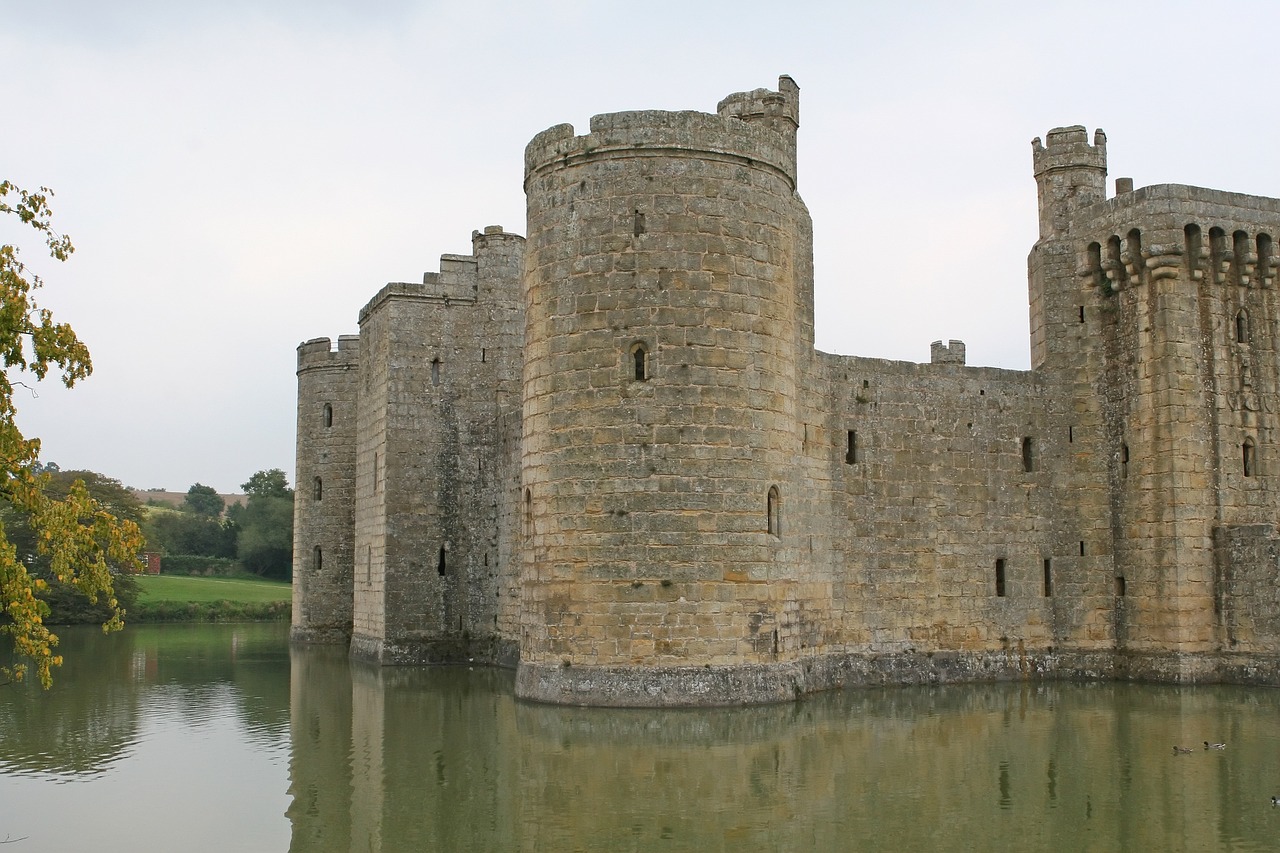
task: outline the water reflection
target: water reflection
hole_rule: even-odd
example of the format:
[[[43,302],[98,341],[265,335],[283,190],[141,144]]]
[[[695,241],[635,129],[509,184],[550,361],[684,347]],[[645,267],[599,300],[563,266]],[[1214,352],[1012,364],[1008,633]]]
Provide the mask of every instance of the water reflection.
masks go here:
[[[293,658],[292,850],[708,850],[1155,849],[1270,849],[1280,821],[1268,798],[1280,790],[1280,744],[1273,732],[1280,692],[1237,689],[1052,684],[893,689],[824,694],[793,704],[741,709],[669,711],[579,709],[519,703],[512,699],[510,673],[495,670],[347,668],[342,658],[296,649]],[[1204,739],[1229,741],[1224,753],[1199,748]],[[1190,755],[1174,755],[1173,744],[1198,746]]]
[[[1262,850],[1280,833],[1280,811],[1269,803],[1280,791],[1280,691],[1221,687],[1188,688],[1099,684],[982,685],[855,691],[817,695],[795,704],[736,709],[665,711],[584,709],[517,703],[508,671],[353,667],[334,649],[287,649],[282,625],[138,628],[110,638],[89,632],[67,636],[68,664],[50,693],[24,687],[0,690],[0,838],[28,836],[15,850],[260,850],[264,851],[547,850],[1049,850]],[[1224,751],[1203,749],[1205,740],[1228,742]]]

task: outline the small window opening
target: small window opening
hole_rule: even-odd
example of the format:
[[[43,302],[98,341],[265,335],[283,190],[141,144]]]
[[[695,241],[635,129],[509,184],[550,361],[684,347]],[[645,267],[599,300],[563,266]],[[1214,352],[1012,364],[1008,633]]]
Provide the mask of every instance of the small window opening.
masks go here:
[[[1245,477],[1251,477],[1255,474],[1256,460],[1256,450],[1253,438],[1246,438],[1242,446],[1242,451],[1243,473]]]
[[[486,349],[482,347],[481,354],[481,362],[484,363],[486,362]]]
[[[1021,444],[1021,453],[1024,472],[1030,472],[1034,471],[1034,450],[1033,439],[1030,437],[1023,437]]]
[[[634,211],[633,230],[633,235],[637,238],[646,232],[645,215],[637,209]]]
[[[865,390],[869,388],[869,381],[864,379],[862,382],[862,386]]]
[[[845,458],[846,464],[854,464],[857,460],[857,439],[855,430],[847,430],[847,444]]]
[[[1121,451],[1121,474],[1122,478],[1127,478],[1129,473],[1130,452],[1127,444],[1122,444]]]
[[[313,549],[313,568],[317,573],[322,569],[323,561],[322,554],[322,550],[320,546],[315,546]]]
[[[313,499],[316,501],[321,501],[323,492],[322,479],[323,478],[316,476],[313,481]]]
[[[1083,539],[1079,543],[1079,556],[1085,556],[1085,543]]]
[[[446,572],[446,550],[444,546],[441,546],[439,553],[437,570],[439,576],[445,576]]]
[[[1051,558],[1043,558],[1043,595],[1047,598],[1053,596],[1053,586]]]
[[[440,383],[441,369],[441,363],[438,357],[431,362],[431,379],[433,386],[438,386]]]
[[[527,537],[533,533],[533,518],[531,489],[526,488],[524,496],[524,532]]]
[[[1073,443],[1073,430],[1074,430],[1073,426],[1068,426],[1068,443]]]
[[[637,381],[646,381],[649,377],[647,361],[647,348],[642,344],[636,344],[632,350],[632,356],[633,378]]]
[[[995,589],[997,597],[1005,597],[1006,593],[1005,561],[1002,557],[995,560]]]
[[[1247,312],[1242,308],[1237,314],[1235,318],[1235,334],[1237,343],[1247,343],[1249,335]]]
[[[768,491],[767,498],[767,528],[768,532],[776,537],[780,537],[780,492],[776,486],[771,486]]]
[[[376,493],[379,489],[380,460],[379,455],[376,451],[373,457],[373,467],[372,471],[373,477],[373,491]]]
[[[1115,595],[1118,597],[1124,597],[1126,594],[1126,581],[1124,576],[1116,576],[1114,579],[1114,585]]]
[[[1078,306],[1078,322],[1082,324],[1085,323],[1085,309],[1083,305]]]
[[[323,407],[322,416],[323,427],[328,428],[332,427],[333,417],[333,409],[331,404],[325,403]]]

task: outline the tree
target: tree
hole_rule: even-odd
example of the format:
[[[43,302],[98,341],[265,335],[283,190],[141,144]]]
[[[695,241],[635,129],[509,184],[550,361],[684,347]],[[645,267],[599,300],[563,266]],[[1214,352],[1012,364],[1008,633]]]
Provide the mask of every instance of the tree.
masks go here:
[[[50,568],[50,558],[40,552],[38,534],[31,526],[29,516],[11,505],[0,496],[0,520],[19,561],[23,563],[31,575],[48,585],[37,596],[50,607],[44,622],[51,624],[73,624],[108,621],[112,614],[105,600],[92,601],[76,587],[58,580]],[[142,506],[137,497],[117,480],[92,471],[61,471],[56,464],[48,463],[40,468],[49,477],[43,491],[48,497],[59,500],[67,498],[76,483],[80,482],[93,500],[119,519],[138,524],[142,522]],[[132,574],[115,574],[113,582],[114,593],[119,606],[125,609],[131,607],[136,600],[139,588]]]
[[[182,508],[197,515],[215,518],[221,515],[225,506],[225,501],[213,487],[203,485],[197,482],[189,488]]]
[[[292,564],[293,492],[288,486],[287,477],[280,468],[256,472],[242,486],[247,496],[246,505],[232,507],[229,519],[239,526],[238,557],[243,566],[253,573],[265,576],[286,579],[290,577]]]
[[[103,624],[104,631],[121,629],[123,612],[114,593],[114,573],[140,571],[143,541],[136,523],[119,519],[91,496],[83,481],[72,482],[64,498],[55,498],[46,491],[51,475],[39,465],[40,440],[23,436],[16,423],[15,388],[24,386],[27,377],[42,381],[53,369],[67,388],[91,374],[90,353],[68,324],[56,323],[50,311],[39,306],[33,295],[44,283],[19,260],[19,247],[7,243],[0,246],[0,354],[5,368],[0,373],[0,493],[14,509],[25,514],[35,536],[37,552],[48,559],[50,576],[79,590],[90,602],[104,601],[110,614]],[[49,608],[38,596],[49,584],[30,573],[0,523],[0,635],[11,638],[16,655],[32,662],[43,686],[52,684],[51,668],[62,663],[54,651],[58,641],[43,622]],[[53,229],[48,189],[30,193],[7,181],[0,181],[0,214],[12,215],[38,233],[53,260],[65,261],[74,250],[69,238]],[[0,677],[18,681],[26,675],[27,663],[0,668]]]

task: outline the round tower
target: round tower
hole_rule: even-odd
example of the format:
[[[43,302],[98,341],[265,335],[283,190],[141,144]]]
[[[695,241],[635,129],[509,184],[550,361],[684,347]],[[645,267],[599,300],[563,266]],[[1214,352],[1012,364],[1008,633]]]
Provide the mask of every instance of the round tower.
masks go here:
[[[341,336],[334,351],[328,338],[313,339],[298,346],[298,390],[297,453],[294,526],[292,639],[303,642],[346,642],[352,633],[355,448],[358,336]]]
[[[795,190],[798,87],[784,76],[778,90],[731,94],[717,113],[641,111],[596,116],[584,137],[562,124],[537,135],[525,150],[528,231],[525,267],[526,328],[523,397],[521,662],[517,678],[518,695],[553,702],[628,705],[707,704],[791,698],[796,668],[786,641],[783,609],[796,568],[800,523],[786,512],[801,487],[793,463],[801,448],[796,421],[797,347],[806,302],[796,269],[807,270],[808,215]]]

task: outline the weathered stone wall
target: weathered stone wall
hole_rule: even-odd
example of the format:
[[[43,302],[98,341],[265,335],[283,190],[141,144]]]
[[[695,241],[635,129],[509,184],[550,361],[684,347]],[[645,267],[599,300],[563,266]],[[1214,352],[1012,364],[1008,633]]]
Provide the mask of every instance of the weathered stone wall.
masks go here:
[[[1278,328],[1272,236],[1280,227],[1280,201],[1180,186],[1134,187],[1127,178],[1106,198],[1106,138],[1076,125],[1032,142],[1041,234],[1028,259],[1031,371],[966,367],[963,341],[934,342],[928,365],[814,352],[812,226],[795,187],[799,89],[784,76],[776,92],[762,89],[728,96],[715,113],[633,112],[595,116],[585,136],[562,124],[537,135],[525,151],[529,241],[491,227],[474,236],[472,256],[446,256],[422,284],[387,285],[362,312],[359,356],[310,341],[299,349],[299,493],[322,475],[324,501],[298,501],[295,637],[352,637],[352,653],[390,664],[474,658],[515,664],[520,696],[558,702],[654,706],[769,701],[842,685],[1068,676],[1280,682],[1276,525]],[[351,610],[344,614],[342,575],[307,574],[308,548],[348,548]],[[314,409],[326,399],[358,399],[355,418],[319,431]]]
[[[809,286],[794,276],[811,249],[795,243],[807,213],[794,194],[794,125],[785,108],[793,93],[772,93],[779,115],[757,124],[721,114],[642,112],[595,116],[588,135],[578,137],[564,124],[536,137],[526,151],[529,240],[525,279],[527,322],[524,385],[524,479],[529,527],[522,585],[525,614],[519,691],[544,697],[567,667],[753,666],[778,661],[788,602],[822,591],[801,589],[807,556],[788,506],[801,501],[794,462],[801,445],[796,431],[798,292]],[[746,92],[729,101],[737,109],[767,98]]]
[[[327,337],[305,342],[298,349],[297,487],[295,493],[292,638],[307,642],[347,642],[352,627],[356,419],[358,340],[355,336],[342,336],[335,351]]]
[[[503,450],[502,424],[514,415],[523,323],[518,291],[524,240],[495,226],[475,235],[473,256],[444,255],[439,274],[426,274],[423,284],[392,284],[383,289],[362,311],[362,342],[380,363],[362,374],[361,415],[365,424],[358,461],[357,552],[368,564],[362,578],[357,570],[357,608],[354,653],[386,662],[429,662],[467,657],[514,662],[515,636],[509,633],[515,605],[514,578],[501,576],[503,529],[512,513],[499,507],[511,503],[512,455]]]

